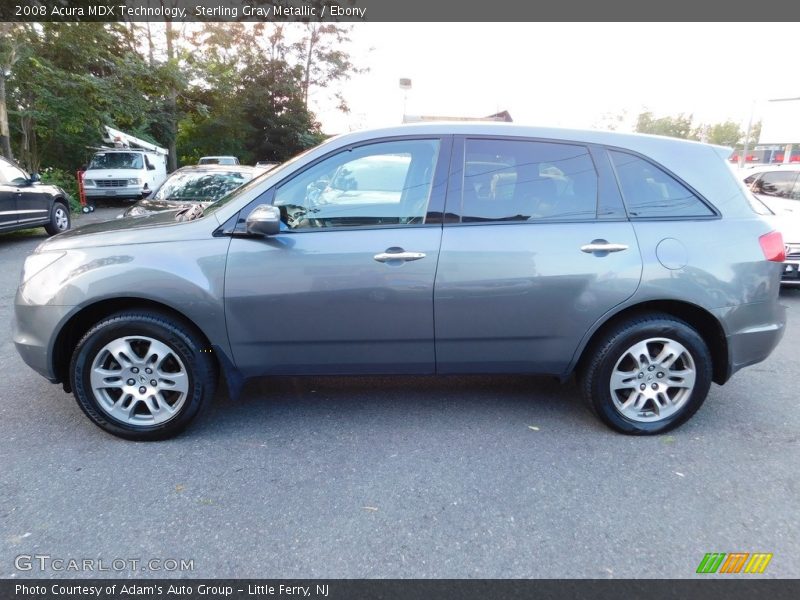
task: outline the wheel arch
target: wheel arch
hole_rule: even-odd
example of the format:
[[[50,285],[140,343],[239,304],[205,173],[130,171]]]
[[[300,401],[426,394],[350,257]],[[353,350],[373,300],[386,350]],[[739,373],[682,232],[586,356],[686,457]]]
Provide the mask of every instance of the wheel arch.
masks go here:
[[[662,313],[682,320],[695,329],[707,344],[712,360],[712,381],[720,385],[726,382],[730,375],[727,338],[720,322],[713,314],[699,306],[688,302],[676,300],[653,300],[628,306],[609,316],[586,338],[567,371],[567,376],[582,369],[598,340],[619,323],[630,318],[648,313]]]
[[[174,307],[150,299],[134,297],[104,299],[85,306],[68,318],[59,331],[54,341],[51,354],[52,370],[67,392],[71,391],[68,372],[70,359],[79,341],[92,326],[108,316],[121,311],[146,310],[158,313],[175,319],[196,334],[211,350],[217,367],[224,375],[232,395],[241,385],[241,377],[230,359],[220,346],[212,343],[206,332],[189,317]]]

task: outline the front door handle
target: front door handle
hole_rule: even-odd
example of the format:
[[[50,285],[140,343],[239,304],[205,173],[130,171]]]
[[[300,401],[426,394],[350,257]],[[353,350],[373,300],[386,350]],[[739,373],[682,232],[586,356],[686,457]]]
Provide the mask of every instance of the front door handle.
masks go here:
[[[610,243],[605,240],[593,240],[591,243],[581,246],[580,250],[585,253],[602,253],[602,255],[613,252],[617,252],[627,250],[629,246],[625,244],[614,243]]]
[[[426,257],[426,254],[421,252],[408,252],[400,248],[389,248],[385,252],[374,255],[374,260],[378,262],[385,263],[389,261],[415,261]]]

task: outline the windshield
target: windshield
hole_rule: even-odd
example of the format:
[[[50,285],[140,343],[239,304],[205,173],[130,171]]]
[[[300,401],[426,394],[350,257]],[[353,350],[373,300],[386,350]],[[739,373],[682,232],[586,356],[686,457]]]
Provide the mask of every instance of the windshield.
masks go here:
[[[116,169],[143,169],[143,159],[141,153],[127,152],[99,152],[94,155],[88,167],[89,170]]]
[[[177,172],[170,176],[152,198],[156,200],[162,200],[200,202],[208,202],[218,200],[254,177],[251,173],[246,173],[234,171],[204,172]]]

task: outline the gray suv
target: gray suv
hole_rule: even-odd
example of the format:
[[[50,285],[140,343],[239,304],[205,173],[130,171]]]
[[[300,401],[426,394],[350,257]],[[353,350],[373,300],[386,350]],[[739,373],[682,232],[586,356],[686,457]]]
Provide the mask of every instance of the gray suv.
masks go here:
[[[206,208],[86,226],[44,242],[26,261],[15,304],[14,343],[26,363],[54,383],[62,383],[93,423],[118,436],[140,440],[165,438],[180,432],[211,400],[219,377],[235,397],[246,379],[270,375],[518,373],[551,374],[565,380],[575,373],[590,408],[610,427],[627,434],[654,434],[674,428],[689,419],[703,403],[712,382],[723,384],[739,369],[766,359],[784,333],[785,314],[778,298],[784,248],[780,235],[752,211],[745,189],[725,163],[728,149],[660,137],[485,124],[426,124],[348,134],[332,139],[257,178]]]

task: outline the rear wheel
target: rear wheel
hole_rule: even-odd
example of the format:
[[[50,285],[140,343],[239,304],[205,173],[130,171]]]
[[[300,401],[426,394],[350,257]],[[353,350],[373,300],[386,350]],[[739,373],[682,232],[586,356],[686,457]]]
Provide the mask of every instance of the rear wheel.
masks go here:
[[[54,235],[66,231],[70,228],[70,223],[69,208],[64,204],[60,202],[54,202],[52,208],[51,208],[50,221],[45,227],[46,232],[50,235]]]
[[[123,312],[104,319],[87,332],[78,345],[71,361],[70,372],[72,387],[79,406],[94,423],[114,435],[132,440],[152,440],[169,438],[183,430],[210,401],[216,386],[215,365],[201,340],[184,325],[158,313],[144,312]]]
[[[699,409],[706,397],[711,384],[712,364],[710,353],[702,337],[687,323],[665,314],[653,313],[619,323],[609,331],[589,350],[591,354],[581,375],[581,388],[590,407],[607,425],[620,432],[637,435],[646,435],[664,432],[683,424]]]

